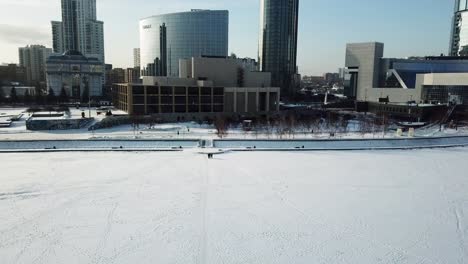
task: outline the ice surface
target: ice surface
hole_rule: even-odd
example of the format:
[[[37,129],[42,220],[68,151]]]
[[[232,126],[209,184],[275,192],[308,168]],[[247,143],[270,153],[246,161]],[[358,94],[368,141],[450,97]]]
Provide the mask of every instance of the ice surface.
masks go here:
[[[175,263],[179,264],[198,263],[304,263],[468,263],[468,148],[438,150],[359,152],[266,152],[230,153],[217,156],[212,161],[194,151],[162,153],[75,153],[1,154],[0,193],[0,263],[126,263]]]

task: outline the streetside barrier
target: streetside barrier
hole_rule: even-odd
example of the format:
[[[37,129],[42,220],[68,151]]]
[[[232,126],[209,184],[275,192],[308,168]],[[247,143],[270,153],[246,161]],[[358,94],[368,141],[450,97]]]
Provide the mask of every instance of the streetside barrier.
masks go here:
[[[391,149],[409,149],[434,148],[468,146],[468,136],[453,136],[451,137],[435,137],[413,138],[376,139],[322,139],[300,140],[246,140],[224,139],[218,139],[213,141],[214,148],[218,148],[245,151],[248,150],[310,150],[364,150]]]

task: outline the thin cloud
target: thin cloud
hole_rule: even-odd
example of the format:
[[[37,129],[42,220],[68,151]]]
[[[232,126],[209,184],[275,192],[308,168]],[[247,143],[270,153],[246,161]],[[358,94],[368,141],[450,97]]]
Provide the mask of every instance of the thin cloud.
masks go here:
[[[35,27],[15,26],[17,25],[0,24],[0,42],[11,44],[19,45],[36,44],[34,43],[43,44],[48,44],[50,41],[50,35],[44,29]]]
[[[30,7],[39,7],[43,6],[56,4],[60,5],[60,1],[54,0],[1,0],[1,4],[3,5],[7,5],[10,7],[16,6],[20,6],[25,7],[23,6]]]

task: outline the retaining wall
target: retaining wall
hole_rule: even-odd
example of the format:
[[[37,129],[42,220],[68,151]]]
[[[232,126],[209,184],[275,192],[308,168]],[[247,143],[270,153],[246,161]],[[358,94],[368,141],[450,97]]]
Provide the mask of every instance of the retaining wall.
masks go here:
[[[214,140],[213,144],[215,148],[220,148],[238,150],[268,150],[272,149],[277,150],[287,149],[304,150],[356,150],[379,149],[401,149],[424,148],[446,147],[463,146],[468,146],[468,136],[459,136],[455,137],[442,137],[420,138],[406,138],[384,139],[349,139],[329,140],[325,139],[319,140],[228,140]]]
[[[130,149],[134,150],[143,149],[141,150],[148,149],[149,150],[154,149],[181,148],[194,148],[199,146],[199,140],[38,140],[36,141],[0,141],[0,151],[15,150],[115,150]]]

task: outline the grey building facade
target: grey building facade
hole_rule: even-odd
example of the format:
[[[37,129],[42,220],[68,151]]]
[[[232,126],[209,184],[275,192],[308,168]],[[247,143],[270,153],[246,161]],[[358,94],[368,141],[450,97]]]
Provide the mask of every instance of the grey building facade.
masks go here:
[[[297,71],[297,49],[298,27],[298,22],[299,0],[261,0],[260,13],[261,20],[260,24],[259,59],[260,71],[272,72],[272,82],[273,86],[281,87],[283,96],[293,95],[295,91],[295,82]]]
[[[370,42],[368,43],[357,43],[347,44],[346,49],[345,68],[346,66],[349,76],[348,83],[345,88],[345,95],[349,97],[358,97],[359,100],[365,100],[366,96],[365,91],[367,89],[371,89],[378,86],[379,80],[380,59],[384,56],[384,43]]]
[[[193,10],[189,12],[176,13],[160,15],[147,18],[141,20],[139,25],[140,35],[140,59],[142,76],[168,76],[177,77],[179,74],[179,59],[186,59],[194,57],[209,56],[217,56],[226,57],[228,53],[229,12],[225,10]]]
[[[80,99],[88,90],[90,97],[98,97],[102,96],[102,81],[104,74],[104,67],[100,61],[96,58],[89,58],[76,51],[69,51],[61,55],[51,55],[47,61],[47,67],[46,71],[47,75],[47,85],[48,89],[53,91],[58,96],[64,88],[68,96],[75,99]]]

